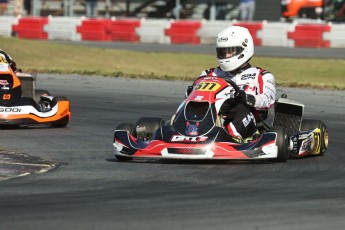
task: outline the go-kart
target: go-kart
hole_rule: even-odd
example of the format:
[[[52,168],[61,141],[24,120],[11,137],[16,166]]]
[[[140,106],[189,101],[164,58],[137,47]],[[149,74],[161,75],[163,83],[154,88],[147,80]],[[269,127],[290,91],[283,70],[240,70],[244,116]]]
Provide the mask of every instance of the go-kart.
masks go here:
[[[19,126],[42,125],[51,125],[57,127],[64,127],[69,123],[70,117],[70,104],[66,97],[59,96],[57,97],[51,96],[49,92],[45,90],[35,90],[35,77],[31,74],[19,72],[14,73],[8,64],[4,61],[0,61],[0,89],[1,95],[0,102],[0,127],[7,126]]]
[[[121,123],[115,128],[113,145],[115,156],[119,161],[137,158],[195,159],[211,160],[215,159],[230,160],[262,160],[280,162],[285,162],[290,157],[303,157],[309,155],[323,155],[328,147],[328,133],[326,125],[322,121],[316,120],[302,120],[304,105],[286,98],[286,93],[282,95],[268,111],[258,112],[256,116],[258,129],[260,134],[254,138],[243,141],[239,141],[231,136],[223,127],[220,108],[224,101],[228,98],[229,94],[234,94],[241,89],[232,81],[217,77],[210,77],[206,76],[199,79],[194,89],[180,105],[171,120],[165,121],[161,118],[149,117],[142,117],[135,123]]]

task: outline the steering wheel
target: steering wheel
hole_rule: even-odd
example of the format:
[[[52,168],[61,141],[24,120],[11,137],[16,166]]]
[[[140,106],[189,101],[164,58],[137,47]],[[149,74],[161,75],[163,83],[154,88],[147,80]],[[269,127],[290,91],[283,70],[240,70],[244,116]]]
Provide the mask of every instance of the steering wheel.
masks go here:
[[[233,81],[230,79],[224,79],[225,81],[231,85],[234,89],[237,94],[240,90],[239,86]]]

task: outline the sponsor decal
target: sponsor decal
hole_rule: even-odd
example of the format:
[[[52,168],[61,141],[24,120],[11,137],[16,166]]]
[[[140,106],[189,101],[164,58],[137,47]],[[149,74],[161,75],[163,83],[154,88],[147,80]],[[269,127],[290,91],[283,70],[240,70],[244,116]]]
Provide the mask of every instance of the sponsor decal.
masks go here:
[[[204,91],[217,91],[221,86],[220,84],[212,82],[202,82],[198,84],[195,88],[195,90]]]
[[[7,80],[0,80],[0,85],[7,86],[9,83]]]
[[[203,96],[199,95],[195,97],[194,100],[198,100],[199,101],[203,99],[205,97]]]
[[[300,134],[298,138],[299,140],[306,139],[308,137],[309,133],[305,133],[307,134]]]
[[[301,151],[310,151],[312,146],[312,140],[313,139],[309,138],[305,140],[304,140],[301,147]]]
[[[189,123],[191,122],[186,122],[186,129],[185,133],[188,135],[197,136],[198,134],[198,130],[199,122],[194,123],[196,124]]]
[[[228,41],[228,38],[226,37],[220,37],[219,39],[218,37],[218,42],[224,42]]]
[[[253,115],[253,113],[252,115],[251,113],[247,115],[242,121],[244,126],[247,127],[250,123],[252,120],[255,124],[255,119]]]
[[[214,77],[210,76],[211,77],[205,77],[202,79],[207,80],[218,80],[218,77]]]
[[[16,113],[21,112],[21,108],[12,108],[8,107],[10,108],[0,108],[0,112],[12,113]]]
[[[3,100],[10,100],[11,98],[11,94],[4,94],[3,96]],[[3,87],[2,89],[4,89]],[[6,88],[5,87],[5,89],[6,89]]]
[[[241,75],[241,80],[254,79],[256,78],[256,73],[251,73],[253,74],[245,74]]]
[[[247,85],[243,85],[239,88],[242,90],[246,92],[256,92],[256,86],[251,84],[245,84]]]
[[[170,141],[173,142],[203,142],[207,140],[209,138],[205,136],[193,137],[189,137],[181,135],[175,135],[173,136],[172,137]]]
[[[61,113],[60,114],[61,117],[67,114],[68,113],[68,109],[66,109]]]

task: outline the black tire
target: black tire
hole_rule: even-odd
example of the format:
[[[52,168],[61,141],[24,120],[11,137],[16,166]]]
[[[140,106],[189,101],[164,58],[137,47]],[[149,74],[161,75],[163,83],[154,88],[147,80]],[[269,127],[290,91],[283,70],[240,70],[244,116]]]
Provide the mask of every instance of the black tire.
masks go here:
[[[321,131],[321,136],[320,136],[318,145],[320,146],[320,155],[324,155],[328,147],[329,142],[328,144],[329,136],[327,126],[320,120],[315,120],[303,119],[302,122],[301,127],[301,131],[304,131],[319,128]]]
[[[132,135],[137,138],[144,140],[151,140],[152,136],[157,129],[158,129],[165,124],[165,123],[164,119],[155,117],[141,117],[136,123],[133,128]],[[140,126],[145,127],[145,130],[143,134],[144,135],[140,134],[139,137],[136,129]]]
[[[128,131],[131,135],[132,133],[132,129],[133,131],[134,124],[130,123],[122,123],[118,125],[115,130],[123,130]]]
[[[269,131],[274,132],[278,133],[277,134],[276,142],[278,149],[278,154],[276,159],[272,159],[273,162],[285,162],[288,160],[289,156],[289,149],[288,151],[289,139],[287,129],[286,127],[280,126],[275,126]]]
[[[61,96],[56,96],[56,98],[55,96],[50,104],[51,107],[53,107],[60,101],[68,101],[67,97]]]
[[[133,159],[130,157],[119,155],[115,155],[115,158],[119,161],[129,161]]]
[[[34,101],[35,99],[36,103],[39,103],[41,95],[46,95],[51,96],[49,92],[47,90],[43,90],[37,89],[36,91],[35,89]]]
[[[69,116],[65,116],[67,117],[64,117],[58,121],[52,124],[53,127],[58,128],[63,128],[67,126],[69,122]]]
[[[129,123],[122,123],[118,125],[115,129],[116,130],[123,130],[128,131],[131,135],[134,125],[135,124]],[[129,161],[133,159],[130,157],[119,155],[115,155],[115,158],[119,161]]]

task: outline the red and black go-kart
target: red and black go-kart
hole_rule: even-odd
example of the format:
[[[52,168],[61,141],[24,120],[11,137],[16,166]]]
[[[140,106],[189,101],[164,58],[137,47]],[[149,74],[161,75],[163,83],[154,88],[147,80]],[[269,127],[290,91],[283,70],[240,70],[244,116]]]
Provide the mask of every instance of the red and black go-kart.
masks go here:
[[[146,117],[140,118],[135,124],[123,123],[118,126],[115,131],[113,144],[115,156],[118,160],[128,160],[136,158],[196,159],[204,159],[211,160],[215,159],[232,160],[268,160],[278,162],[285,162],[290,157],[302,157],[310,155],[323,155],[328,147],[328,131],[326,126],[321,120],[310,120],[302,119],[304,108],[303,104],[287,99],[285,94],[277,100],[270,110],[257,115],[259,134],[256,138],[240,143],[229,135],[227,131],[222,127],[219,111],[222,104],[229,97],[225,96],[240,90],[236,83],[217,77],[202,77],[188,97],[183,101],[170,121],[165,122],[162,118]]]
[[[6,61],[0,59],[0,127],[7,126],[17,126],[40,125],[51,125],[55,127],[64,127],[69,123],[70,117],[70,104],[66,97],[55,97],[50,95],[48,91],[44,90],[35,90],[35,79],[33,75],[19,72],[14,73]]]

